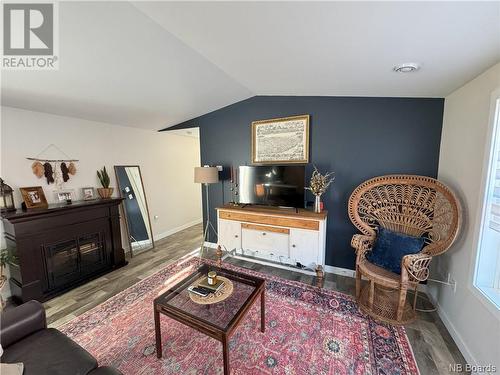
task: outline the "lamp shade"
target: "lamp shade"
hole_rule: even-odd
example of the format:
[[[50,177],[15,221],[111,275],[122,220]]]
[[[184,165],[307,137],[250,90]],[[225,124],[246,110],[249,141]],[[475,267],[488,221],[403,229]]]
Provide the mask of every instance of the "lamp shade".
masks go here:
[[[217,167],[195,167],[194,174],[194,182],[197,183],[203,183],[207,184],[216,183],[219,181],[218,175],[218,171]]]

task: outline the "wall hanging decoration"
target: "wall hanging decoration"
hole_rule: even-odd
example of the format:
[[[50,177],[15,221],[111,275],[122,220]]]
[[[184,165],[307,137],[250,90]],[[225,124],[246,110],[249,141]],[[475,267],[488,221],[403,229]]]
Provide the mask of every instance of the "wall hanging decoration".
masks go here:
[[[63,183],[66,182],[70,179],[70,175],[75,175],[77,170],[74,163],[79,161],[70,157],[55,144],[50,144],[35,157],[27,157],[28,160],[34,161],[31,166],[33,174],[34,174],[39,178],[45,177],[48,184],[54,183],[60,190]],[[44,157],[44,155],[48,155],[49,152],[58,155],[54,158]]]
[[[55,182],[54,177],[54,173],[52,167],[52,165],[48,162],[47,162],[43,165],[44,169],[44,174],[47,181],[47,184],[53,183]]]
[[[255,164],[290,164],[294,163],[303,164],[308,163],[309,159],[309,115],[302,115],[292,117],[263,120],[252,122],[252,163]]]
[[[45,174],[45,170],[44,167],[41,162],[37,161],[36,161],[32,164],[32,168],[33,174],[35,174],[38,178],[42,178]]]
[[[72,175],[75,175],[77,170],[76,167],[73,162],[70,162],[69,166],[68,164],[68,173]]]
[[[33,187],[21,187],[20,189],[23,199],[25,207],[29,209],[32,208],[47,208],[48,206],[46,198],[43,190],[41,186],[37,186]]]
[[[63,181],[66,182],[69,180],[69,170],[65,162],[62,162],[60,166],[60,167],[62,174]]]

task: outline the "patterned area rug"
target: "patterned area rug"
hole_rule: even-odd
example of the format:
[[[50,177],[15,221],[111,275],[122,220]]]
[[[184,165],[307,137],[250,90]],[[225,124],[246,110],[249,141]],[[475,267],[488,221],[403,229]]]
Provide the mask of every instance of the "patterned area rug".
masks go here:
[[[234,269],[266,279],[266,333],[260,333],[260,303],[255,304],[229,341],[231,375],[264,374],[418,374],[418,369],[404,328],[380,324],[360,312],[351,296],[255,272],[229,265],[224,266],[230,269]],[[184,258],[122,292],[102,304],[71,321],[59,329],[65,333],[93,354],[101,365],[111,365],[117,367],[126,375],[147,374],[222,374],[222,348],[219,342],[164,316],[161,317],[163,350],[163,359],[157,359],[155,351],[155,339],[153,315],[153,299],[164,290],[192,272],[197,266],[196,258]]]

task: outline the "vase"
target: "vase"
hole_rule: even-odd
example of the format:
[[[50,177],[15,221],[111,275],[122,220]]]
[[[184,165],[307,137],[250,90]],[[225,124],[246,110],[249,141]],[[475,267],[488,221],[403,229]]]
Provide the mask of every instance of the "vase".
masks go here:
[[[112,194],[113,194],[114,188],[97,188],[97,191],[99,195],[102,199],[107,199],[111,198]]]
[[[318,195],[315,196],[314,211],[316,213],[320,213],[321,211],[321,197]]]

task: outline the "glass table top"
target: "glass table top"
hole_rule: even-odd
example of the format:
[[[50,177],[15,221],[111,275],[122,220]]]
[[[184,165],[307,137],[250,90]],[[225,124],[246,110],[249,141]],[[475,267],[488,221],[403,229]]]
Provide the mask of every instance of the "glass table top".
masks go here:
[[[264,284],[264,280],[259,278],[232,271],[205,265],[174,286],[166,291],[155,300],[155,304],[159,304],[167,311],[176,311],[181,312],[217,328],[224,331],[228,329],[233,321],[239,314],[239,313],[250,300],[260,286]],[[206,276],[208,272],[213,270],[217,272],[217,275],[223,276],[231,281],[233,285],[233,291],[230,296],[222,301],[211,304],[199,304],[193,301],[190,297],[190,292],[186,289],[194,284],[200,279]]]

